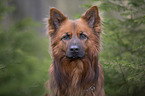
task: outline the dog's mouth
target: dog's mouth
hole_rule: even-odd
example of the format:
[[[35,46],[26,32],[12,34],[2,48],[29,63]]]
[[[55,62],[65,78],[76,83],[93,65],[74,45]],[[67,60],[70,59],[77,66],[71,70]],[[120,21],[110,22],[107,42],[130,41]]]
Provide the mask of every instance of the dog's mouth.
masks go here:
[[[69,59],[75,60],[78,59],[83,59],[85,56],[85,54],[82,54],[75,53],[71,54],[66,54],[66,57]]]
[[[70,57],[66,56],[67,58],[73,60],[82,59],[86,56],[80,57]]]

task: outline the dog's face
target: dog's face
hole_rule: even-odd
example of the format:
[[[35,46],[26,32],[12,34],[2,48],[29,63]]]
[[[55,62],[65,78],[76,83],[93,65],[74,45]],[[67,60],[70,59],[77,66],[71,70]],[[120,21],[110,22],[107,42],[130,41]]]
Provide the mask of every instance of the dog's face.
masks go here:
[[[59,11],[57,9],[53,8],[50,10],[50,18],[48,22],[49,22],[49,33],[51,41],[52,51],[54,57],[60,57],[60,55],[69,59],[81,59],[90,54],[89,52],[96,53],[96,52],[98,53],[100,49],[100,34],[102,30],[101,29],[101,21],[99,16],[98,9],[96,6],[93,6],[79,19],[72,21],[74,20],[70,20]]]

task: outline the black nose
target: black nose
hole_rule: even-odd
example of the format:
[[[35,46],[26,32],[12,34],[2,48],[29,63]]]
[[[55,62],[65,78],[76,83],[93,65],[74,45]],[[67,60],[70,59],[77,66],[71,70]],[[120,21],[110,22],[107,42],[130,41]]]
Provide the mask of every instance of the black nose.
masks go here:
[[[75,53],[79,52],[79,46],[77,45],[71,45],[70,50],[70,52],[77,52]]]

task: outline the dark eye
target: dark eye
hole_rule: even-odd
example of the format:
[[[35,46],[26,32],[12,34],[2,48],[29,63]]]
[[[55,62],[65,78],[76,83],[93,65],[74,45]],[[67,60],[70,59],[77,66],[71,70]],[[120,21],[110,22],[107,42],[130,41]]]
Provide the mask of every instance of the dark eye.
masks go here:
[[[70,39],[70,35],[66,34],[68,35],[63,36],[62,39],[63,40],[69,40]]]
[[[84,39],[88,38],[85,34],[81,33],[80,35],[80,39],[84,40]]]

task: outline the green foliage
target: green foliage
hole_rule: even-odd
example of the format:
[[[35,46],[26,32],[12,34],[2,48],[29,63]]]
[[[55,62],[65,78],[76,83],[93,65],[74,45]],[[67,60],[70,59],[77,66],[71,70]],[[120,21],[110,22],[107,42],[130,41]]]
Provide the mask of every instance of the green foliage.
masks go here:
[[[37,24],[28,19],[25,19],[15,24],[11,29],[7,30],[1,30],[0,33],[0,91],[1,89],[0,94],[2,96],[21,96],[19,95],[26,96],[33,96],[31,95],[39,96],[43,95],[45,89],[45,83],[48,78],[48,63],[49,65],[51,61],[47,60],[50,58],[48,54],[48,39],[42,38],[43,37],[38,37],[37,31],[33,29],[35,29],[35,27],[31,26]]]
[[[8,6],[8,2],[12,0],[0,0],[0,20],[2,20],[4,16],[5,16],[7,12],[12,12],[13,11],[15,7],[13,6]]]
[[[145,92],[145,62],[145,32],[145,2],[144,0],[125,0],[127,1],[122,0],[116,1],[118,0],[92,0],[93,4],[98,4],[100,10],[104,13],[103,16],[104,20],[103,21],[104,30],[103,41],[103,49],[100,57],[100,61],[103,66],[104,71],[105,83],[105,88],[106,96],[144,96]]]
[[[49,64],[52,62],[48,53],[48,39],[43,37],[40,37],[38,33],[37,28],[41,25],[37,23],[30,19],[25,19],[13,24],[14,25],[10,28],[3,28],[1,23],[0,26],[0,75],[0,96],[43,96],[45,89],[45,82],[47,81],[48,77],[48,72]],[[0,12],[3,13],[7,12],[7,10],[5,10],[3,6],[0,6]],[[2,0],[1,2],[0,0],[0,5],[4,4],[4,0]],[[1,18],[5,15],[0,15]],[[8,8],[9,11],[12,8]]]

